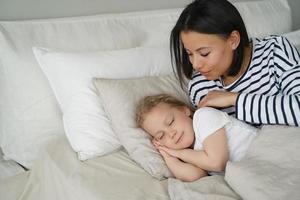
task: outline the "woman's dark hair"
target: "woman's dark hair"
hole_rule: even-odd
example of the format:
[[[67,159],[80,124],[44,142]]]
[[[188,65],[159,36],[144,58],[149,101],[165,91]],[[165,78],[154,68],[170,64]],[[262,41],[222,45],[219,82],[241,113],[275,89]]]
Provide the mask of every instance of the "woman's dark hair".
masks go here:
[[[239,12],[231,3],[226,0],[195,0],[184,9],[171,32],[170,39],[170,47],[173,69],[182,86],[184,82],[185,78],[192,79],[193,69],[192,64],[190,63],[188,55],[185,50],[181,41],[180,36],[181,32],[193,31],[195,32],[209,34],[216,34],[227,39],[234,30],[238,31],[240,35],[240,42],[234,53],[234,57],[228,75],[233,76],[239,72],[242,65],[244,53],[244,48],[249,45],[249,39],[245,25]]]

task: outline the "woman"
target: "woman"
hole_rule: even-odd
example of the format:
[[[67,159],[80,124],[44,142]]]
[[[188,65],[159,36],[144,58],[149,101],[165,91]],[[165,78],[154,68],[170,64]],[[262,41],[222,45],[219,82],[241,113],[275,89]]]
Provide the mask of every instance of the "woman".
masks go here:
[[[189,79],[189,92],[191,101],[195,107],[203,107],[208,106],[218,108],[239,119],[254,125],[269,124],[282,124],[286,125],[299,126],[300,122],[300,55],[296,48],[285,38],[281,36],[272,36],[261,39],[249,39],[245,25],[238,11],[231,3],[226,0],[196,0],[190,4],[184,9],[171,33],[170,44],[172,59],[176,73],[181,83],[184,83],[185,78]]]

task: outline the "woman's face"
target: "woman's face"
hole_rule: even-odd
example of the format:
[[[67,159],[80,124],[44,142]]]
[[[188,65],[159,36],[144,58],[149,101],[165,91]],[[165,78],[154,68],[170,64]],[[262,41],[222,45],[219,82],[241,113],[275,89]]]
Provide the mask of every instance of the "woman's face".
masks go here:
[[[226,76],[230,68],[233,58],[233,54],[238,44],[234,35],[231,34],[227,39],[215,34],[205,34],[192,31],[185,32],[181,32],[181,39],[184,47],[189,57],[189,59],[194,69],[199,72],[203,75],[209,80],[213,80],[217,79],[221,76]]]

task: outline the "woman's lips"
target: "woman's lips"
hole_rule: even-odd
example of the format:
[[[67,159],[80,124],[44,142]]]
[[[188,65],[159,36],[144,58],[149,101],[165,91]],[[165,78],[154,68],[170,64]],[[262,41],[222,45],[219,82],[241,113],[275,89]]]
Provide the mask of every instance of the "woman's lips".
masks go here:
[[[204,75],[208,75],[210,72],[211,71],[203,72],[200,71],[201,74]]]

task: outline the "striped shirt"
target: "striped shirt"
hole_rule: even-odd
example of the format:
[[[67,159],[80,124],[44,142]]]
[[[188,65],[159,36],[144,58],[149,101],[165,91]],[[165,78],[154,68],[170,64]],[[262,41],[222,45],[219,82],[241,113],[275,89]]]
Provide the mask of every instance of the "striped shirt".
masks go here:
[[[252,45],[253,45],[251,62],[246,71],[242,76],[233,83],[227,86],[223,86],[221,79],[214,80],[210,81],[198,72],[194,72],[193,76],[189,83],[189,93],[192,104],[196,107],[201,99],[210,91],[215,90],[221,90],[239,93],[235,106],[222,109],[222,110],[235,117],[248,123],[256,125],[267,124],[282,124],[287,125],[300,126],[300,55],[296,48],[284,37],[280,36],[271,36],[261,40],[259,39],[252,39]]]

